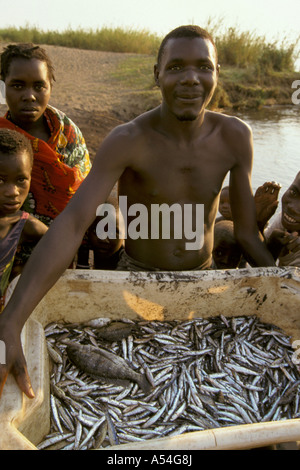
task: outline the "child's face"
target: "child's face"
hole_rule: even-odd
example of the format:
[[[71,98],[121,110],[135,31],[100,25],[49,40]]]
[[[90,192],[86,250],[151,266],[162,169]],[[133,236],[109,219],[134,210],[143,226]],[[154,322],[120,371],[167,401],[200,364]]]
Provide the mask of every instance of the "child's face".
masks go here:
[[[291,185],[282,197],[282,223],[285,229],[290,232],[295,232],[300,231],[300,171]]]
[[[241,251],[239,247],[236,242],[231,242],[227,240],[221,240],[215,244],[213,251],[213,256],[217,269],[233,269],[237,268],[241,258]]]
[[[223,189],[220,196],[219,205],[219,211],[222,216],[227,220],[232,220],[232,216],[230,203],[229,196],[229,190],[227,189]]]
[[[27,152],[25,151],[14,155],[5,155],[0,152],[0,217],[10,215],[20,210],[26,198],[29,191],[31,179],[31,173],[32,167],[30,158]]]
[[[25,128],[30,124],[35,122],[42,118],[50,98],[51,92],[51,83],[46,62],[36,59],[28,59],[16,58],[11,62],[7,76],[5,80],[6,88],[6,99],[11,115],[13,121],[21,127]]]

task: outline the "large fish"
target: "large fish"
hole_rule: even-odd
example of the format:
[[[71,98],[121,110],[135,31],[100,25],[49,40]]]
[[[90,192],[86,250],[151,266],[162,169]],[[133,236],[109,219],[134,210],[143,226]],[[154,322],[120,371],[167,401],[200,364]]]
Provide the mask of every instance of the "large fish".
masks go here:
[[[73,343],[67,346],[66,351],[71,362],[81,370],[94,377],[103,377],[113,379],[130,380],[136,382],[145,393],[149,393],[152,387],[145,375],[134,371],[127,363],[126,361],[117,355],[102,348],[98,348],[88,345],[75,344]]]
[[[109,342],[118,341],[123,340],[121,339],[126,338],[134,332],[137,328],[135,324],[130,324],[122,322],[113,322],[108,325],[104,325],[96,331],[98,337]]]

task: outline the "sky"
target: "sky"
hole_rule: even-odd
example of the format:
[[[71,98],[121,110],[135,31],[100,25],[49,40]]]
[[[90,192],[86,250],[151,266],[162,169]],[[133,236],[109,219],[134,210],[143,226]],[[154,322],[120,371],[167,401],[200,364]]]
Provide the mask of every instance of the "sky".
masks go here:
[[[43,30],[63,30],[68,28],[75,29],[96,29],[104,26],[130,28],[157,33],[162,36],[166,34],[172,29],[180,25],[193,23],[205,27],[209,18],[213,18],[217,22],[222,19],[223,27],[238,26],[240,31],[251,31],[270,40],[280,40],[286,37],[292,41],[299,35],[300,1],[296,0],[165,0],[88,0],[81,1],[71,0],[52,0],[48,2],[42,2],[38,0],[16,0],[12,1],[0,0],[0,28],[11,26],[18,27],[28,25],[37,27]]]

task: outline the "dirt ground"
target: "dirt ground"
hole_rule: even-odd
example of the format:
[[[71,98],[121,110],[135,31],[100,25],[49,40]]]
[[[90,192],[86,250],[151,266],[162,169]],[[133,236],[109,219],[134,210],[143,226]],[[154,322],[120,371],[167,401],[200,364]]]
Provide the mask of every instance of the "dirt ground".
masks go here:
[[[99,146],[107,134],[116,126],[131,119],[135,113],[136,107],[136,115],[143,111],[140,104],[133,101],[133,90],[127,88],[112,78],[111,74],[125,57],[131,54],[91,51],[44,45],[53,63],[55,70],[55,81],[50,103],[64,112],[78,125],[84,135],[92,161]],[[0,105],[0,115],[4,115],[7,109],[5,105]],[[0,52],[6,44],[1,43]]]

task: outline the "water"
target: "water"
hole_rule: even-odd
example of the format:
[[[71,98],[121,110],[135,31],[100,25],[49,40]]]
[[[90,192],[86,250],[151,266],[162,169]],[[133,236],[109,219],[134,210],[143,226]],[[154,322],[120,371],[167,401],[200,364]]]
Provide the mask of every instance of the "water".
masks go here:
[[[252,175],[252,185],[254,191],[266,181],[278,181],[282,186],[279,196],[280,198],[291,184],[300,168],[300,105],[293,105],[288,107],[270,107],[259,110],[248,111],[243,113],[235,113],[235,115],[241,118],[251,126],[253,132],[254,152],[254,161]]]

